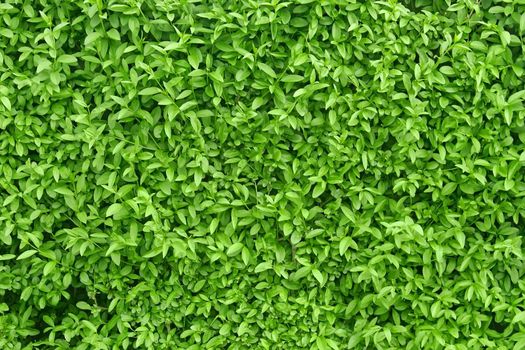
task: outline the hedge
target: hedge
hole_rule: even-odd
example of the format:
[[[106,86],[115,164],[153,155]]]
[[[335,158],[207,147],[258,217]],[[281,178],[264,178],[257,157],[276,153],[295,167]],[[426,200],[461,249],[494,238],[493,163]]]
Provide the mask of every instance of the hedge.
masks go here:
[[[417,0],[413,1],[309,0],[5,0],[0,5],[0,349],[342,349],[525,349],[525,266],[523,237],[525,226],[525,0]]]

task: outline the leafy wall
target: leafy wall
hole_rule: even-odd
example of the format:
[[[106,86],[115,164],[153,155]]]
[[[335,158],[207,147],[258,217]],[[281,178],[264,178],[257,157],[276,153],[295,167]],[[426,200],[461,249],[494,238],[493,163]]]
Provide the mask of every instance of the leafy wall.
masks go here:
[[[0,348],[5,349],[461,349],[525,349],[525,319],[523,237],[525,222],[525,85],[525,0],[400,1],[312,0],[287,1],[221,0],[107,1],[7,0],[0,4]]]

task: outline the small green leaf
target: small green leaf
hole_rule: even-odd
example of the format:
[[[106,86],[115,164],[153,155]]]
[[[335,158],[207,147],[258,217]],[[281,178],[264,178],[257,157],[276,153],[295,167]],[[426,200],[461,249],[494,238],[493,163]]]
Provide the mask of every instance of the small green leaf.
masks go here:
[[[512,322],[513,323],[519,323],[517,322],[525,323],[525,311],[520,311],[513,317]]]
[[[45,276],[51,273],[54,269],[56,265],[56,262],[54,261],[49,261],[44,267],[43,271],[43,275]]]
[[[70,64],[77,63],[77,59],[75,56],[71,55],[62,55],[58,57],[57,62],[61,63]]]
[[[273,262],[262,262],[255,267],[254,271],[255,273],[259,273],[267,270],[272,269],[273,264],[271,263]]]
[[[459,231],[455,233],[455,236],[459,243],[462,249],[465,245],[466,236],[464,232],[463,231]]]
[[[305,277],[306,276],[311,272],[312,268],[309,266],[303,266],[296,271],[294,273],[292,276],[292,280],[300,280],[300,279]]]
[[[102,36],[101,35],[99,32],[92,32],[87,35],[84,41],[84,45],[87,46],[88,46]]]
[[[252,103],[252,107],[250,107],[254,110],[257,110],[260,106],[264,105],[265,102],[263,98],[259,97],[256,97]]]
[[[10,260],[16,258],[16,255],[12,254],[2,254],[4,255],[0,255],[0,261]]]
[[[238,242],[236,243],[235,243],[228,248],[227,255],[231,257],[236,255],[239,254],[244,246],[243,243]]]
[[[97,333],[97,327],[91,322],[87,320],[82,320],[81,323],[91,330],[93,333]]]
[[[277,76],[274,70],[270,66],[265,63],[261,62],[258,62],[257,65],[259,68],[260,69],[268,75],[273,78],[276,78]]]
[[[317,183],[313,190],[312,198],[317,198],[325,191],[326,187],[326,183],[324,182],[320,182],[318,183]]]
[[[305,80],[304,79],[304,77],[299,75],[285,75],[281,80],[282,82],[289,83],[297,82]]]
[[[350,237],[345,237],[340,241],[339,246],[339,253],[340,255],[344,255],[350,246],[351,247],[354,249],[358,249],[356,242]]]
[[[121,204],[119,203],[115,203],[111,205],[110,205],[107,210],[106,213],[106,217],[113,216],[126,212],[126,208]]]
[[[313,269],[312,272],[313,275],[319,283],[321,285],[323,285],[324,279],[322,273],[317,269]]]
[[[330,350],[330,348],[325,338],[321,336],[318,336],[316,340],[316,343],[318,350]]]
[[[511,34],[507,31],[503,30],[500,34],[500,36],[503,46],[508,46],[510,44],[511,40]]]
[[[20,299],[25,301],[29,300],[30,297],[32,293],[33,287],[29,286],[25,288],[24,289],[20,295]]]
[[[121,39],[120,34],[117,30],[113,28],[108,31],[107,32],[108,37],[113,40],[118,41],[122,40]]]
[[[57,187],[59,188],[55,188],[54,191],[60,194],[70,196],[74,196],[74,193],[69,189],[65,187]]]
[[[248,265],[250,263],[251,255],[249,250],[245,247],[243,247],[242,252],[242,259],[245,265]]]
[[[200,64],[202,61],[202,55],[201,51],[198,48],[192,47],[188,49],[188,60],[190,64],[194,69],[198,69]]]
[[[31,250],[27,250],[20,254],[17,258],[17,260],[21,260],[26,259],[32,256],[37,253],[37,251],[33,249],[29,249]]]
[[[457,183],[451,182],[449,182],[443,187],[442,192],[441,192],[443,196],[447,196],[451,194],[455,191],[457,187]]]
[[[139,93],[139,95],[146,96],[154,95],[162,92],[162,90],[160,88],[156,87],[149,87],[142,89]]]
[[[6,109],[10,111],[12,107],[11,104],[11,103],[8,97],[4,96],[3,95],[0,99],[2,103],[5,107]]]

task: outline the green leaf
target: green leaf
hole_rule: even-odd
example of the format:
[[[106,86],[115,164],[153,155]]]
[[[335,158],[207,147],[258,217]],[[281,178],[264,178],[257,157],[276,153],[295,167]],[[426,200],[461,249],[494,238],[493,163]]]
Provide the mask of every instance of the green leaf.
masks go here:
[[[249,250],[245,247],[243,247],[242,250],[242,259],[245,265],[248,265],[250,263],[251,255]]]
[[[464,249],[466,237],[464,232],[463,231],[459,231],[455,233],[456,238],[458,241],[462,249],[463,247]]]
[[[312,272],[313,275],[319,283],[321,285],[325,284],[324,283],[324,281],[323,274],[317,269],[313,269]]]
[[[109,38],[116,41],[120,41],[121,40],[120,33],[114,28],[107,31],[107,34]]]
[[[276,78],[277,76],[274,70],[267,64],[262,62],[258,62],[257,65],[262,71],[268,75],[273,78]]]
[[[516,314],[512,319],[512,323],[519,323],[517,322],[525,323],[525,311],[521,311],[517,313]]]
[[[33,249],[32,249],[22,252],[17,258],[17,260],[21,260],[26,259],[32,256],[37,253],[37,251]]]
[[[254,101],[253,100],[251,108],[254,110],[257,110],[260,106],[264,105],[265,102],[263,98],[259,97],[255,98]]]
[[[113,203],[113,204],[109,206],[106,212],[106,217],[113,216],[125,216],[127,212],[126,208],[121,204],[119,203]]]
[[[271,263],[273,262],[262,262],[255,267],[254,272],[256,273],[260,273],[267,270],[272,269],[273,264]]]
[[[81,301],[76,304],[76,307],[81,310],[91,310],[92,308],[89,304],[83,301]]]
[[[316,184],[313,190],[312,196],[313,198],[317,198],[325,191],[326,187],[326,183],[324,182],[320,182]]]
[[[243,243],[238,242],[236,243],[235,243],[228,248],[227,255],[231,257],[231,256],[235,256],[239,254],[243,248],[244,247]]]
[[[317,348],[320,350],[330,350],[330,347],[329,347],[327,342],[325,338],[320,336],[318,338],[317,336],[316,342]]]
[[[282,82],[289,83],[297,82],[305,80],[304,79],[304,77],[299,75],[285,75],[281,80]]]
[[[3,96],[1,97],[0,98],[0,99],[3,105],[4,105],[6,109],[10,111],[12,107],[11,103],[8,97],[4,96]]]
[[[350,246],[351,247],[356,250],[359,248],[358,247],[355,241],[350,237],[345,237],[340,241],[339,246],[339,253],[340,255],[344,255]]]
[[[299,279],[306,277],[312,270],[313,269],[309,266],[303,266],[297,270],[292,276],[292,279],[295,280],[301,280]]]
[[[44,267],[43,271],[43,275],[45,276],[49,274],[55,269],[56,263],[55,261],[49,261]]]
[[[33,287],[29,286],[25,288],[24,289],[20,295],[20,299],[26,301],[30,299],[33,289]]]
[[[504,46],[508,46],[510,44],[511,40],[511,35],[510,33],[506,31],[502,31],[500,34],[501,41],[503,45]]]
[[[97,333],[97,328],[94,324],[87,320],[83,320],[80,322],[94,333]]]
[[[202,55],[201,51],[198,48],[192,47],[188,49],[188,60],[193,69],[198,69],[200,64],[202,61]]]
[[[158,94],[162,92],[162,90],[156,87],[149,87],[142,89],[139,93],[139,95],[146,96],[148,96]]]
[[[89,45],[97,40],[97,39],[101,37],[101,34],[98,32],[91,32],[85,37],[84,44],[85,46],[89,46]]]
[[[0,261],[3,261],[12,259],[16,258],[16,255],[12,254],[2,254],[4,255],[0,255]]]
[[[77,63],[77,59],[75,56],[71,55],[62,55],[58,57],[57,62],[61,63],[70,64]]]
[[[442,193],[443,196],[447,196],[451,194],[455,191],[457,187],[457,183],[456,183],[450,182],[452,183],[447,183],[443,188],[441,193]]]
[[[59,188],[55,188],[54,191],[60,194],[68,196],[74,196],[74,192],[69,189],[65,187],[57,187]]]

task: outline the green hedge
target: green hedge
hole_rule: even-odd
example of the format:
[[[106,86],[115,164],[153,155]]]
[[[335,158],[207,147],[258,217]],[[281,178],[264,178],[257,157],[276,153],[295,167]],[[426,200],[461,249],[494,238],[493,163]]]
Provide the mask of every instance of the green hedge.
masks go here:
[[[523,238],[525,223],[525,0],[404,1],[312,0],[273,1],[241,0],[6,0],[0,4],[0,349],[9,349],[455,349],[525,349],[525,268]]]

